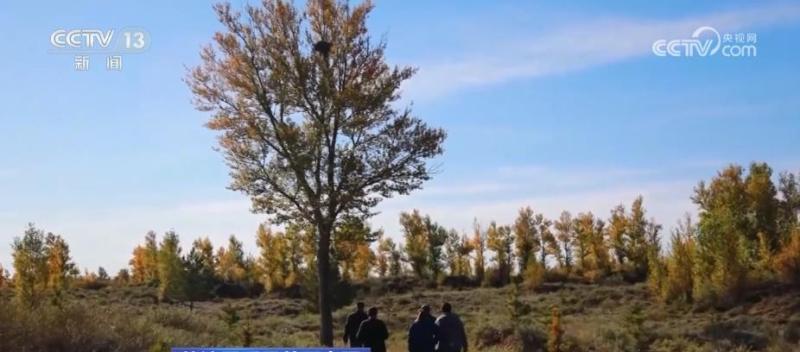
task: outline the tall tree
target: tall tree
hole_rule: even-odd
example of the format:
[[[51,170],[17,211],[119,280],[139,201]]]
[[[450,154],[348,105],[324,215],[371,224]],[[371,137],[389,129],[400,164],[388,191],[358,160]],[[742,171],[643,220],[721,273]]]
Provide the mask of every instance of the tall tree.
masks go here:
[[[500,285],[510,283],[513,258],[512,248],[514,242],[510,227],[508,226],[498,226],[493,220],[490,224],[487,230],[487,247],[494,252],[494,260],[496,263],[496,268]]]
[[[624,206],[621,204],[611,210],[611,215],[608,221],[608,225],[606,229],[610,243],[611,248],[614,253],[614,258],[618,267],[621,267],[625,263],[627,256],[628,239],[627,232],[627,217]]]
[[[552,221],[544,217],[542,213],[536,215],[534,223],[536,225],[539,243],[538,249],[539,257],[539,261],[542,266],[546,268],[547,256],[551,253],[550,248],[557,248],[556,240],[551,230]]]
[[[573,261],[573,254],[574,224],[571,214],[567,211],[563,211],[560,215],[559,219],[555,221],[556,238],[561,248],[557,257],[560,267],[565,268],[569,271],[572,269]]]
[[[357,217],[345,217],[336,228],[334,236],[334,245],[337,262],[340,264],[340,272],[345,280],[356,279],[362,280],[366,278],[373,255],[369,247],[372,242],[376,241],[380,234],[380,231],[372,231],[368,223]]]
[[[689,215],[687,214],[682,222],[679,222],[677,228],[673,230],[671,241],[671,252],[666,261],[666,281],[664,287],[660,293],[662,300],[667,301],[676,300],[691,301],[694,283],[694,266],[696,228]]]
[[[40,303],[46,291],[47,283],[47,250],[44,231],[37,229],[31,222],[26,229],[22,237],[15,238],[12,247],[13,267],[15,272],[13,279],[16,300],[23,306],[34,306]]]
[[[593,265],[594,264],[591,257],[591,246],[594,233],[595,220],[592,212],[580,213],[574,221],[574,229],[573,233],[574,237],[573,241],[575,244],[575,257],[577,266],[584,272],[595,269]]]
[[[536,252],[535,243],[540,242],[537,236],[537,228],[534,222],[534,213],[530,207],[525,207],[520,209],[514,224],[514,231],[516,255],[517,256],[519,272],[525,272],[527,265],[536,262]]]
[[[47,259],[47,287],[57,300],[61,298],[63,292],[67,287],[69,276],[76,275],[78,272],[76,267],[72,260],[69,247],[67,243],[61,236],[50,233],[48,233],[45,240],[45,248]]]
[[[779,179],[779,190],[781,197],[779,204],[778,227],[783,242],[788,243],[791,235],[798,227],[798,222],[800,218],[800,175],[796,175],[789,172],[781,172]]]
[[[724,302],[730,302],[737,299],[745,282],[746,274],[755,250],[755,244],[749,237],[750,224],[748,220],[748,208],[745,183],[742,177],[743,171],[740,166],[731,165],[718,173],[707,186],[703,181],[696,187],[693,200],[699,207],[699,230],[696,243],[697,251],[694,292],[694,298],[711,299]]]
[[[186,277],[182,261],[180,244],[178,235],[173,231],[167,231],[163,237],[158,250],[158,262],[159,284],[158,296],[160,301],[167,299],[174,299],[181,300],[185,298],[186,290]]]
[[[288,261],[286,254],[287,244],[281,233],[275,233],[269,228],[267,224],[260,224],[257,231],[256,242],[260,252],[257,262],[260,274],[260,280],[268,292],[283,288],[287,277],[289,268]]]
[[[149,231],[145,237],[145,244],[143,254],[144,258],[145,282],[149,284],[153,284],[158,282],[159,275],[158,270],[158,251],[157,236],[154,231]]]
[[[627,259],[631,261],[635,271],[638,275],[643,277],[648,271],[648,251],[647,230],[648,224],[646,216],[646,211],[643,204],[643,197],[639,196],[632,202],[631,211],[626,221],[626,233],[627,241],[625,241],[625,254]]]
[[[405,242],[405,253],[415,275],[420,278],[428,278],[430,254],[429,247],[430,247],[425,220],[420,214],[418,210],[414,209],[411,213],[402,212],[400,216],[400,223],[403,229]]]
[[[476,218],[473,222],[473,235],[471,239],[471,247],[474,248],[475,254],[473,270],[475,276],[479,283],[485,279],[485,268],[486,234],[482,232],[479,224]]]
[[[443,257],[443,249],[447,236],[447,230],[442,226],[432,220],[429,215],[426,215],[424,221],[428,247],[428,269],[433,279],[437,279],[442,272],[444,255]]]
[[[452,229],[448,232],[446,243],[446,259],[447,265],[450,275],[459,276],[468,276],[471,274],[470,261],[470,255],[473,250],[470,240],[468,239],[466,235],[460,235],[456,230]]]
[[[219,278],[225,282],[232,283],[243,282],[246,278],[247,274],[245,262],[245,257],[242,242],[237,239],[233,234],[229,238],[227,248],[223,247],[219,248],[217,256],[217,266],[216,271]]]
[[[387,276],[389,273],[389,268],[391,252],[391,249],[394,244],[390,237],[381,237],[378,241],[377,251],[376,258],[376,269],[378,276],[382,278]]]
[[[777,190],[771,179],[773,170],[765,163],[752,163],[745,181],[745,190],[748,206],[748,214],[750,221],[750,229],[747,240],[758,243],[756,256],[758,257],[758,261],[767,264],[780,245],[781,239],[778,230],[778,218],[779,202],[777,198]]]
[[[278,222],[301,219],[317,227],[320,323],[320,343],[332,347],[333,337],[330,256],[331,235],[339,217],[344,214],[369,215],[378,201],[398,193],[406,195],[431,177],[425,161],[441,153],[445,131],[430,128],[407,109],[398,110],[393,103],[398,99],[401,83],[414,75],[414,68],[391,68],[384,60],[385,41],[375,43],[369,36],[366,19],[373,7],[369,1],[351,8],[345,1],[311,0],[303,14],[290,2],[271,0],[258,7],[246,6],[244,18],[226,3],[214,7],[225,30],[215,35],[214,44],[201,51],[202,64],[191,71],[187,79],[200,110],[214,112],[208,127],[222,132],[220,143],[233,176],[232,189],[244,192],[251,197],[254,211],[272,214]]]

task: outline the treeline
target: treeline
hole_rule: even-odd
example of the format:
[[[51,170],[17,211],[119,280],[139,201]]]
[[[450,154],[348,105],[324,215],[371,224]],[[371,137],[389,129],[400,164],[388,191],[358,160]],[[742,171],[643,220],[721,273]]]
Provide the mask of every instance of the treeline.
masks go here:
[[[346,299],[348,284],[374,277],[393,277],[411,275],[428,282],[496,286],[517,282],[533,289],[545,281],[566,281],[599,282],[610,278],[632,282],[647,280],[655,296],[662,300],[734,302],[750,284],[778,279],[800,284],[800,230],[797,223],[800,206],[800,179],[792,173],[782,173],[775,185],[770,167],[763,163],[752,163],[747,174],[742,167],[733,165],[722,170],[707,184],[701,181],[691,198],[700,209],[697,224],[687,215],[672,232],[669,251],[662,251],[661,243],[662,226],[647,217],[642,197],[635,198],[628,209],[622,204],[612,208],[607,218],[586,211],[574,215],[564,210],[557,219],[550,219],[528,207],[520,209],[513,224],[498,224],[493,221],[484,227],[476,221],[470,234],[448,229],[417,210],[400,214],[403,242],[398,242],[373,229],[360,218],[348,217],[336,226],[331,247],[332,275],[338,284],[337,298]],[[158,300],[196,301],[216,296],[255,296],[264,291],[316,298],[317,270],[316,262],[317,237],[312,226],[291,224],[279,229],[262,223],[255,234],[258,254],[246,255],[241,241],[232,235],[226,245],[216,249],[208,238],[195,239],[185,254],[175,231],[166,232],[159,241],[155,232],[148,232],[143,243],[134,249],[129,269],[121,269],[113,279],[101,268],[95,273],[86,272],[81,276],[70,258],[68,245],[60,236],[43,232],[30,224],[23,237],[14,240],[14,277],[10,280],[0,267],[0,283],[13,282],[18,298],[28,305],[50,296],[57,300],[70,281],[87,286],[111,282],[123,285],[149,285],[158,287]]]
[[[692,199],[699,209],[699,220],[695,224],[687,216],[672,233],[670,251],[666,256],[658,256],[651,267],[650,286],[654,294],[663,301],[696,301],[726,305],[736,302],[747,287],[778,279],[795,284],[800,283],[800,229],[798,225],[798,214],[800,210],[800,189],[798,176],[790,173],[781,173],[777,187],[772,180],[772,169],[765,163],[752,163],[747,174],[741,166],[732,165],[720,171],[708,184],[701,182],[695,189]]]

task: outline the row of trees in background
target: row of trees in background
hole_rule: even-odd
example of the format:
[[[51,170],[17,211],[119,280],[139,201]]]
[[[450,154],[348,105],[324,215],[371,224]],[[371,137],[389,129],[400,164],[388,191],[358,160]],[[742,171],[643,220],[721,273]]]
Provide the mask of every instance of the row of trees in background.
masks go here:
[[[729,303],[735,302],[749,285],[770,280],[775,277],[794,283],[800,283],[800,229],[798,225],[798,213],[800,209],[800,178],[795,174],[781,173],[777,187],[772,179],[772,169],[765,163],[752,163],[746,175],[743,167],[732,165],[722,170],[708,184],[701,182],[696,188],[692,199],[699,209],[699,221],[695,223],[688,217],[680,223],[672,233],[670,254],[656,258],[651,268],[650,284],[653,292],[664,301],[699,301]]]
[[[513,224],[500,225],[493,221],[484,229],[476,220],[471,235],[448,229],[416,210],[399,215],[404,241],[399,243],[357,218],[346,218],[335,227],[331,249],[331,274],[337,282],[360,282],[372,276],[383,277],[411,275],[431,282],[455,277],[477,284],[500,286],[517,281],[534,288],[547,278],[596,282],[610,275],[620,275],[628,281],[648,280],[654,295],[665,302],[707,300],[734,302],[749,283],[774,277],[800,284],[800,230],[797,223],[800,206],[800,178],[790,173],[781,173],[777,187],[772,180],[772,171],[767,164],[753,163],[747,175],[740,166],[731,166],[721,171],[707,184],[700,182],[692,198],[699,208],[699,220],[696,224],[688,215],[673,229],[668,253],[661,251],[661,225],[647,219],[642,197],[635,198],[628,210],[623,204],[613,208],[605,220],[588,211],[575,216],[564,210],[557,219],[551,220],[527,207],[520,209]],[[196,301],[220,294],[239,295],[258,294],[262,291],[302,291],[314,297],[317,280],[317,242],[313,226],[293,223],[280,229],[262,223],[255,234],[258,253],[254,256],[245,254],[242,242],[232,235],[226,245],[216,249],[208,238],[197,238],[185,254],[181,247],[179,237],[174,231],[166,232],[159,241],[155,232],[148,232],[143,243],[134,248],[129,269],[121,269],[114,279],[115,283],[157,286],[159,300]],[[76,279],[93,282],[111,280],[103,268],[80,276],[70,256],[69,247],[62,237],[29,225],[23,236],[14,240],[14,286],[19,299],[28,306],[47,297],[59,300],[68,283]],[[6,271],[0,268],[0,285],[10,280]]]

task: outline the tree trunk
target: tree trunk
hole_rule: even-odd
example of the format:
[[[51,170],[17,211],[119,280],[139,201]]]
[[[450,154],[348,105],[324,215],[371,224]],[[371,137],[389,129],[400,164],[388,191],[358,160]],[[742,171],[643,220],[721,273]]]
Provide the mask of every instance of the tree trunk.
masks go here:
[[[318,301],[320,320],[320,345],[333,347],[333,323],[331,301],[331,289],[330,246],[331,228],[324,225],[318,225],[319,240],[317,252],[317,263],[319,284]]]

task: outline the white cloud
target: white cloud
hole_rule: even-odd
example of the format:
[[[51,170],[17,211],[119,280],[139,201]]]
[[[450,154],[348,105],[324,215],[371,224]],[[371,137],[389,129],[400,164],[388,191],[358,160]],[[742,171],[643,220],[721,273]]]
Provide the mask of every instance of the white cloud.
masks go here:
[[[612,18],[584,21],[540,33],[528,33],[517,36],[514,41],[472,42],[473,47],[466,49],[471,53],[464,57],[443,62],[434,61],[421,65],[419,72],[404,88],[413,99],[418,100],[433,98],[466,88],[497,84],[513,80],[539,77],[583,69],[594,66],[602,65],[651,54],[652,43],[659,39],[676,39],[688,37],[699,26],[713,26],[722,33],[745,30],[754,27],[769,26],[797,20],[800,16],[800,6],[793,4],[774,5],[719,13],[703,16],[671,20],[647,20],[631,18]]]

